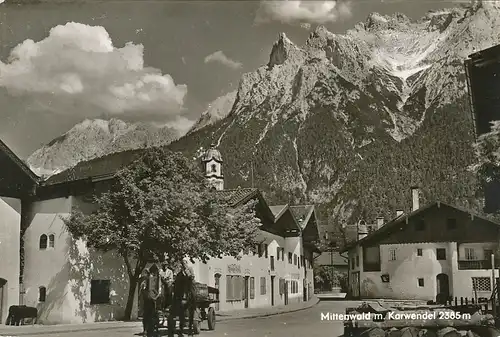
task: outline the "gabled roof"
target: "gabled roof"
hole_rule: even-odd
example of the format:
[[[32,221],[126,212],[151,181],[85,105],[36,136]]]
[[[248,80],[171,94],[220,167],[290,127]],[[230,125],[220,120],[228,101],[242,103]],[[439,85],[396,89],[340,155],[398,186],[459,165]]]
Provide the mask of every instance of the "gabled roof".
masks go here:
[[[258,197],[260,193],[257,188],[240,188],[236,189],[217,190],[216,193],[222,197],[227,199],[229,203],[233,206],[243,204],[255,197]]]
[[[2,141],[0,139],[0,151],[2,152],[14,162],[33,182],[37,182],[41,179],[33,172],[31,170],[6,144]]]
[[[383,225],[380,229],[376,230],[360,240],[353,242],[342,249],[340,253],[346,252],[356,246],[365,244],[369,242],[372,242],[385,237],[385,234],[387,234],[397,227],[402,224],[407,225],[407,220],[415,216],[425,212],[431,208],[435,207],[439,207],[443,206],[455,209],[465,213],[473,215],[475,217],[493,224],[500,226],[500,223],[494,220],[489,219],[476,213],[461,207],[452,205],[438,201],[436,201],[407,214],[404,214],[394,219]]]
[[[297,205],[295,206],[290,206],[290,208],[295,217],[298,221],[302,229],[305,229],[311,217],[314,213],[315,209],[313,205]]]
[[[342,256],[339,252],[323,252],[322,254],[315,259],[315,264],[320,265],[341,266],[347,266],[348,264],[347,258]]]
[[[116,173],[121,169],[130,164],[137,159],[144,153],[144,149],[137,149],[135,150],[129,150],[110,154],[79,163],[75,166],[50,177],[44,183],[49,185],[62,183],[79,180],[90,179],[96,179],[103,178],[101,179],[113,178]]]
[[[281,205],[269,206],[274,216],[275,220],[275,223],[289,208],[289,207],[286,203],[285,205]]]

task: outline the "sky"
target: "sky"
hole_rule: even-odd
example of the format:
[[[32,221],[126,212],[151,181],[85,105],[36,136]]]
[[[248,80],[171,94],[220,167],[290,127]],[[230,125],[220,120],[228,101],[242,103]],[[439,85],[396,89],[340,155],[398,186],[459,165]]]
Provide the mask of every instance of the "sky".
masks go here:
[[[127,121],[146,121],[186,130],[215,98],[237,89],[242,73],[250,72],[267,63],[273,43],[282,31],[297,44],[303,44],[312,30],[321,24],[334,33],[341,34],[366,18],[372,11],[384,14],[403,13],[412,18],[420,18],[429,10],[455,6],[457,2],[416,0],[290,1],[238,1],[106,0],[101,1],[43,0],[17,0],[16,4],[0,0],[0,137],[20,158],[25,158],[40,147],[87,118],[117,118]]]

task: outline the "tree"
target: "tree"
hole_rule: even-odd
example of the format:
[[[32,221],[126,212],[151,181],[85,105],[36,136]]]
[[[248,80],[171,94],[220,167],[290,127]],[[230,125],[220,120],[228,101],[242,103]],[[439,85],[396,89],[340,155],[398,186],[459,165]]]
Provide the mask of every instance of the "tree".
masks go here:
[[[96,210],[90,214],[85,214],[79,210],[74,210],[64,222],[67,228],[74,238],[86,241],[88,247],[101,252],[115,251],[122,257],[127,270],[129,281],[129,290],[124,319],[130,320],[134,296],[141,273],[148,262],[161,261],[171,266],[186,258],[205,262],[212,257],[220,257],[227,255],[239,258],[242,252],[247,252],[256,245],[259,221],[255,216],[255,202],[251,201],[241,206],[233,206],[218,193],[207,186],[198,166],[178,153],[174,153],[162,148],[152,148],[145,151],[136,161],[119,171],[109,190],[95,196]]]

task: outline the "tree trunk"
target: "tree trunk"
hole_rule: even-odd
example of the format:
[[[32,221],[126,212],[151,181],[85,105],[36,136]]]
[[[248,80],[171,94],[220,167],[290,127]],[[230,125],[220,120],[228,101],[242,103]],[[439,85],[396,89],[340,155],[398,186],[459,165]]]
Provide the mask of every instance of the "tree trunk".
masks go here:
[[[129,290],[125,311],[125,315],[124,320],[126,321],[130,321],[135,297],[136,290],[137,288],[138,278],[134,275],[133,277],[129,277]]]

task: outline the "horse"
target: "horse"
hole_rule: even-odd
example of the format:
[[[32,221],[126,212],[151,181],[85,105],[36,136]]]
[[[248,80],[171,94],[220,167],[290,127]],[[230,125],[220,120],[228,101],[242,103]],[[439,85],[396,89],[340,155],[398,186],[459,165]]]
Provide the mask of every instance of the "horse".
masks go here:
[[[14,325],[18,326],[23,324],[26,318],[31,318],[33,326],[37,320],[38,316],[38,309],[35,307],[30,307],[23,305],[14,305],[9,307],[9,311],[6,323],[6,325]]]
[[[174,336],[174,318],[178,316],[180,328],[179,336],[183,336],[183,332],[185,324],[185,315],[188,314],[188,324],[190,335],[193,335],[194,319],[194,314],[196,310],[196,304],[194,284],[194,279],[192,275],[189,275],[183,270],[177,274],[174,283],[173,290],[172,303],[170,312],[168,325],[169,329],[169,336]]]

